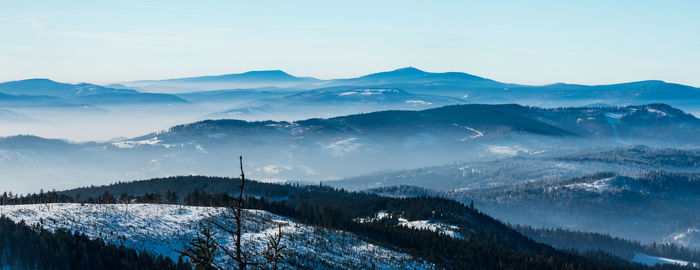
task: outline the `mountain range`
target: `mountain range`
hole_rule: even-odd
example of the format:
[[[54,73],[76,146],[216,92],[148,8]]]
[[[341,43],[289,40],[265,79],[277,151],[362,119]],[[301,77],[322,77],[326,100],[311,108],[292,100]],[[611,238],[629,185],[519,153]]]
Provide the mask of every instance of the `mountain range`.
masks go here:
[[[249,157],[252,177],[271,181],[288,180],[321,181],[356,176],[380,170],[417,168],[461,161],[489,160],[513,156],[532,156],[551,155],[563,152],[578,152],[593,147],[614,147],[632,144],[642,144],[659,147],[697,147],[700,130],[700,120],[675,108],[661,104],[620,107],[584,107],[549,109],[516,105],[488,105],[468,104],[448,106],[418,111],[385,111],[328,118],[315,118],[291,122],[277,121],[208,120],[173,126],[165,130],[131,138],[100,142],[84,142],[80,143],[45,139],[34,136],[11,136],[0,139],[3,161],[0,165],[8,176],[26,180],[53,179],[51,186],[58,188],[105,181],[119,177],[151,177],[178,174],[203,174],[230,175],[231,153],[242,153]],[[66,174],[58,179],[51,176],[54,171],[75,170],[75,175]],[[15,169],[39,166],[44,169],[27,171]],[[452,188],[466,187],[458,181]]]
[[[329,182],[333,186],[356,190],[363,190],[393,197],[436,196],[453,199],[466,203],[473,202],[480,208],[501,220],[516,224],[525,224],[539,228],[559,228],[578,231],[594,232],[639,240],[645,243],[673,243],[691,248],[697,248],[697,226],[700,210],[700,165],[700,152],[696,149],[669,149],[640,146],[629,146],[616,148],[578,151],[574,154],[563,152],[537,156],[520,156],[488,161],[477,161],[407,170],[381,172]]]
[[[597,101],[613,105],[631,103],[635,101],[658,102],[697,100],[700,95],[698,88],[659,81],[646,81],[594,86],[558,83],[540,86],[523,85],[499,82],[465,73],[457,72],[433,73],[409,67],[390,71],[371,74],[355,78],[322,80],[308,77],[295,77],[280,70],[250,72],[217,76],[208,76],[177,79],[130,82],[121,83],[125,86],[154,91],[165,91],[178,92],[172,89],[188,88],[194,91],[241,88],[280,87],[292,90],[307,90],[316,89],[320,91],[335,90],[346,90],[352,87],[369,87],[396,88],[416,94],[441,95],[468,99],[470,103],[503,103],[516,101],[541,102],[561,101],[580,102],[572,105],[582,105],[593,104]]]
[[[105,140],[117,137],[134,137],[144,133],[132,127],[154,126],[152,130],[163,129],[174,124],[211,119],[224,119],[294,121],[311,118],[325,118],[387,110],[420,110],[458,104],[505,104],[509,103],[547,108],[566,107],[622,107],[641,104],[662,103],[693,113],[700,112],[700,92],[698,88],[659,81],[643,81],[618,84],[590,86],[558,83],[549,85],[535,86],[504,83],[460,72],[431,73],[410,67],[353,78],[323,80],[306,77],[296,77],[279,70],[161,80],[126,82],[104,86],[85,83],[73,84],[55,82],[47,79],[37,79],[0,83],[0,122],[7,124],[17,123],[17,118],[27,123],[18,129],[26,133],[50,137],[43,127],[49,124],[85,129],[103,124],[105,119],[121,126],[110,131],[111,136],[82,134],[70,140]],[[15,135],[6,131],[3,135]]]
[[[322,80],[309,77],[296,77],[279,70],[255,71],[237,74],[128,82],[110,85],[106,87],[86,83],[74,84],[63,84],[44,79],[34,79],[10,82],[0,84],[0,93],[27,96],[50,96],[64,98],[102,94],[139,94],[134,89],[150,92],[177,93],[183,96],[193,96],[195,92],[208,91],[239,91],[243,89],[254,92],[266,89],[275,92],[292,92],[289,98],[298,98],[298,94],[311,89],[316,93],[348,92],[355,88],[388,88],[419,95],[443,96],[462,99],[469,103],[500,103],[517,102],[521,104],[546,105],[561,102],[577,106],[600,103],[611,105],[623,105],[633,103],[665,102],[677,106],[694,106],[700,95],[698,88],[659,81],[643,81],[617,84],[592,86],[560,83],[540,86],[535,86],[504,83],[460,72],[431,73],[410,67],[390,71],[371,74],[355,78]],[[183,92],[177,89],[190,89]]]
[[[166,94],[143,93],[129,89],[119,89],[104,87],[92,84],[85,83],[73,84],[60,83],[46,79],[31,79],[27,80],[0,83],[0,105],[8,107],[23,106],[49,107],[64,106],[75,106],[117,104],[160,103],[187,103],[187,101],[172,95]]]
[[[68,223],[79,232],[174,258],[173,246],[184,242],[159,233],[160,229],[134,231],[127,227],[111,227],[110,236],[98,236],[111,221],[121,224],[133,216],[108,205],[110,221],[98,222],[99,214],[90,214],[89,220],[75,222],[69,218],[79,212],[94,212],[92,203],[110,204],[135,202],[146,203],[130,214],[145,215],[153,211],[152,203],[188,204],[187,208],[170,206],[167,219],[192,217],[217,208],[193,208],[223,206],[232,193],[231,178],[211,178],[196,175],[238,176],[238,155],[245,156],[246,176],[259,180],[248,187],[246,203],[266,217],[255,226],[269,226],[271,219],[285,223],[301,258],[317,251],[303,237],[310,236],[318,243],[346,243],[328,246],[319,253],[364,269],[369,265],[352,257],[368,257],[362,249],[350,256],[341,250],[379,244],[387,258],[403,258],[406,267],[462,268],[480,263],[473,258],[492,256],[488,263],[505,258],[533,263],[531,267],[577,263],[595,268],[641,268],[620,258],[641,263],[676,258],[689,265],[700,257],[688,249],[698,248],[700,180],[700,120],[693,115],[700,106],[700,91],[693,87],[659,81],[646,81],[594,86],[563,84],[533,86],[504,83],[460,72],[430,73],[411,67],[353,78],[323,80],[307,77],[296,77],[279,70],[174,79],[127,82],[105,86],[83,83],[71,84],[39,79],[0,83],[0,118],[6,137],[0,137],[0,185],[12,185],[15,195],[3,195],[3,202],[24,203],[75,202],[88,204],[55,205],[60,211],[35,211],[38,206],[4,207],[16,222],[24,218],[36,221],[46,230],[58,230]],[[80,140],[53,135],[61,127],[76,135],[106,129],[125,133],[107,132],[111,138]],[[191,224],[173,223],[171,229],[187,232],[177,237],[191,237],[195,232]],[[175,175],[191,175],[99,186],[93,185]],[[37,187],[64,191],[21,196],[16,192],[36,192]],[[164,221],[148,217],[138,221],[140,226]],[[613,239],[605,234],[628,238],[631,242]],[[135,236],[131,242],[113,234]],[[580,251],[558,251],[548,245]],[[406,239],[420,239],[417,246]],[[342,231],[319,232],[319,228]],[[16,130],[35,135],[17,135]]]

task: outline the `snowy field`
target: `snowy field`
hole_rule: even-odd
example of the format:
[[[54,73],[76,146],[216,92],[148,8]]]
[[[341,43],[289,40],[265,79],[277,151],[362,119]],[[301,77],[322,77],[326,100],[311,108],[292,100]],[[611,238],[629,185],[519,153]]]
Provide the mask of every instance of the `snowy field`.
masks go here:
[[[224,208],[182,206],[158,204],[110,204],[106,205],[84,204],[36,204],[32,205],[18,205],[0,206],[0,215],[4,215],[17,222],[24,220],[29,225],[37,224],[49,230],[64,229],[81,232],[92,238],[101,238],[108,242],[122,245],[139,250],[144,250],[163,255],[176,260],[179,254],[175,250],[182,250],[184,243],[190,240],[207,220],[220,220],[226,213]],[[290,219],[259,210],[247,210],[245,215],[244,230],[244,245],[249,252],[258,252],[264,249],[267,242],[267,236],[277,233],[277,224],[282,224],[283,242],[288,248],[288,261],[286,266],[290,268],[294,265],[316,268],[329,268],[352,269],[376,267],[380,269],[431,269],[432,265],[415,260],[409,255],[373,245],[363,241],[353,234],[341,231],[324,229],[295,223]],[[218,232],[219,240],[230,245],[233,241],[222,232]]]

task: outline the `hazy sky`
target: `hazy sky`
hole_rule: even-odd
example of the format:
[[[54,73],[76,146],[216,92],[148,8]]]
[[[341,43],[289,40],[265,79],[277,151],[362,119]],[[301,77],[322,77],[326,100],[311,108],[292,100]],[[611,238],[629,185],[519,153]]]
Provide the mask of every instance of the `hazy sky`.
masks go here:
[[[413,65],[428,71],[461,71],[506,82],[541,84],[556,82],[596,84],[649,79],[656,79],[700,86],[700,0],[616,1],[377,1],[10,1],[0,0],[0,81],[40,77],[69,82],[85,81],[98,83],[244,72],[249,70],[282,69],[294,75],[324,78],[348,77]]]

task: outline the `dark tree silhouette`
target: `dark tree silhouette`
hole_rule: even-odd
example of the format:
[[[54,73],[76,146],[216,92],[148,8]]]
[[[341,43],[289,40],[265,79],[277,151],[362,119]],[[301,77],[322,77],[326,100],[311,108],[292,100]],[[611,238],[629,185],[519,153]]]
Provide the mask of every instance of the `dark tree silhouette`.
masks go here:
[[[278,224],[278,233],[275,235],[268,235],[268,241],[267,246],[262,256],[254,256],[257,257],[263,257],[265,261],[255,261],[252,257],[256,254],[247,254],[243,249],[242,236],[244,215],[243,210],[245,200],[244,198],[245,176],[243,167],[242,156],[239,157],[240,173],[240,182],[238,196],[227,205],[229,211],[233,213],[233,222],[227,214],[218,219],[211,219],[208,226],[214,226],[223,232],[230,235],[234,240],[234,250],[213,238],[213,234],[208,227],[199,232],[196,238],[188,243],[184,252],[178,251],[200,268],[198,269],[215,269],[232,268],[217,266],[214,260],[216,251],[220,250],[230,259],[235,262],[235,269],[246,269],[250,266],[255,266],[264,269],[270,268],[274,269],[278,269],[280,261],[285,257],[283,253],[286,247],[282,243],[283,236],[281,228],[281,224]],[[232,221],[235,225],[235,227],[229,226]]]
[[[202,230],[198,232],[197,237],[189,241],[189,242],[185,247],[185,251],[178,251],[180,254],[180,259],[185,258],[189,260],[189,262],[195,266],[194,270],[206,270],[221,269],[214,264],[216,249],[217,249],[214,238],[216,233],[211,230],[211,226],[205,226]]]

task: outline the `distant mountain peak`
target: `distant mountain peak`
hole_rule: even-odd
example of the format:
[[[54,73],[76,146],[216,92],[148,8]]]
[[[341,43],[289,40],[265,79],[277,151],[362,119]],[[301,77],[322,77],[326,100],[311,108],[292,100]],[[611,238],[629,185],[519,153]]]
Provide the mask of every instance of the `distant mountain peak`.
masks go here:
[[[241,74],[271,74],[280,75],[293,76],[281,70],[255,70],[253,71],[249,71]]]
[[[62,84],[55,81],[45,78],[33,78],[29,79],[25,79],[23,80],[11,81],[6,83],[2,83],[5,84],[15,83],[17,84],[21,83],[26,84]]]
[[[417,68],[410,66],[408,67],[401,68],[391,71],[392,72],[410,73],[426,73],[426,72]]]
[[[242,73],[237,73],[218,75],[208,76],[192,77],[175,79],[163,80],[166,81],[193,82],[248,82],[252,83],[257,82],[294,82],[311,78],[302,78],[294,76],[281,70],[260,70],[258,71],[250,71]]]
[[[263,78],[278,78],[276,79],[285,78],[293,79],[298,78],[292,75],[281,70],[262,70],[258,71],[249,71],[244,73],[238,74],[230,74],[232,75],[251,76],[255,76]]]
[[[439,73],[427,72],[411,66],[388,71],[370,74],[354,79],[348,79],[351,80],[366,80],[362,83],[366,84],[405,83],[407,82],[412,83],[423,83],[443,81],[484,81],[493,82],[493,81],[469,74],[460,72],[449,72]]]
[[[54,81],[47,78],[29,78],[31,79],[19,80],[17,81],[21,81],[32,82],[32,81],[39,82],[54,82]]]

